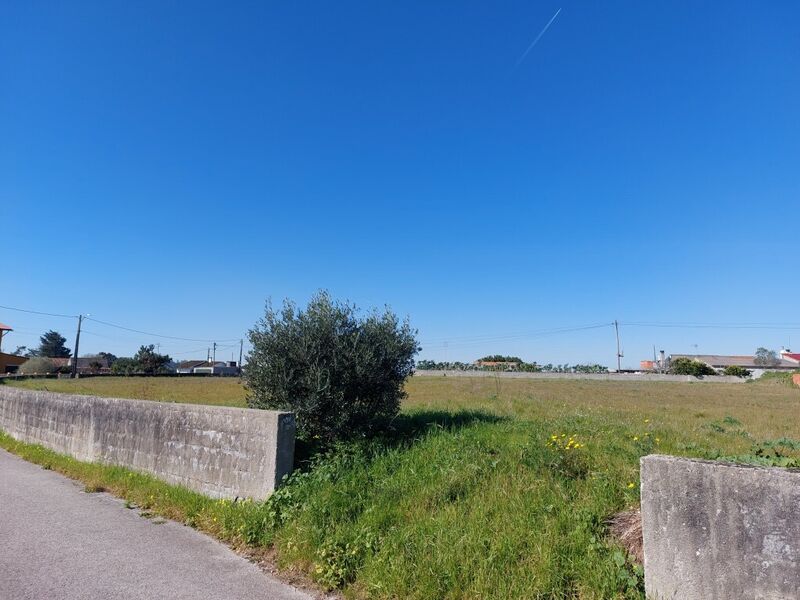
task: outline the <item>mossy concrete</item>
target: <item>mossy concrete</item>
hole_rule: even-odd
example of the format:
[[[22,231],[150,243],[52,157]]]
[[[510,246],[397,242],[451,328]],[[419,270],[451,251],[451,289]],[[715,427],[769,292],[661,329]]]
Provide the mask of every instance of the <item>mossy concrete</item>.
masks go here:
[[[786,600],[800,598],[800,471],[776,468],[757,467],[656,455],[641,458],[641,501],[643,532],[645,579],[647,598],[653,600],[728,600],[736,598],[758,600]]]
[[[116,464],[150,473],[170,483],[178,484],[214,497],[224,498],[247,497],[262,499],[268,497],[293,467],[295,423],[293,413],[185,404],[180,404],[33,391],[0,385],[0,428],[16,439],[29,443],[36,443],[81,460]]]

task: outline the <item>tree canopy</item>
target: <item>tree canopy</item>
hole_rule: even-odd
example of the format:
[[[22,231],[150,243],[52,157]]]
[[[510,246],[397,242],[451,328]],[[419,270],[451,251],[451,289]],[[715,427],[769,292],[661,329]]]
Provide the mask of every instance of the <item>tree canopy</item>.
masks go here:
[[[521,363],[525,362],[520,358],[515,356],[495,355],[489,355],[479,359],[479,361],[488,362],[498,362]]]
[[[160,354],[155,351],[155,345],[142,345],[133,358],[127,357],[117,357],[112,354],[106,353],[100,353],[99,355],[109,360],[112,374],[120,375],[139,375],[143,374],[150,375],[160,374],[169,372],[168,365],[172,360],[170,356]]]
[[[332,300],[327,292],[321,291],[314,296],[304,310],[287,301],[278,312],[268,303],[263,317],[249,333],[252,346],[244,371],[249,391],[248,404],[251,408],[288,409],[296,413],[299,438],[314,439],[327,443],[377,432],[399,413],[400,403],[404,395],[403,384],[412,371],[418,347],[415,331],[387,308],[382,313],[375,310],[362,317],[352,304]]]
[[[30,352],[31,357],[62,358],[69,358],[72,354],[70,349],[66,347],[66,338],[59,333],[53,330],[49,330],[40,337],[40,344],[38,348]]]
[[[764,347],[759,347],[756,351],[754,359],[754,364],[761,366],[775,366],[780,364],[780,358],[775,350],[770,350]]]

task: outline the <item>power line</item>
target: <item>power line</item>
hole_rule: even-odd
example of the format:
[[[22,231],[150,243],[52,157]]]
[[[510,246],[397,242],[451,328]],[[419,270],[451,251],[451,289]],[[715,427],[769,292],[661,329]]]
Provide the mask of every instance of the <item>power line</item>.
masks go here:
[[[67,318],[78,318],[78,315],[70,315],[44,312],[5,306],[0,305],[0,308],[20,312],[48,316],[54,317]]]
[[[177,352],[169,352],[170,356],[175,356],[182,355],[199,353],[206,349],[207,348],[200,348],[192,350]]]
[[[542,338],[567,333],[595,329],[612,327],[614,323],[603,323],[598,324],[574,327],[569,327],[546,330],[540,330],[536,332],[490,337],[461,338],[468,341],[450,345],[448,341],[441,344],[427,344],[421,341],[421,344],[425,349],[442,348],[446,346],[455,347],[469,347],[496,342],[515,339],[533,339]]]
[[[491,341],[518,338],[531,337],[537,337],[566,332],[605,327],[610,327],[613,323],[597,323],[594,324],[534,330],[529,332],[505,334],[501,335],[491,334],[485,334],[472,336],[450,337],[439,340],[431,339],[422,341],[423,344],[427,343],[432,344],[439,341],[444,342],[456,341],[469,342]]]
[[[85,319],[107,326],[148,336],[182,341],[203,342],[213,342],[218,341],[213,339],[183,338],[185,337],[171,336],[162,334],[158,334],[135,329],[104,321],[89,317]],[[225,342],[230,342],[237,341],[237,337],[219,340]]]
[[[205,342],[212,342],[216,341],[229,342],[238,342],[238,338],[228,338],[220,340],[189,338],[153,333],[127,327],[86,316],[82,316],[84,320],[90,320],[97,323],[108,326],[131,332],[149,336],[182,341]],[[58,313],[53,313],[0,305],[1,310],[2,309],[25,313],[62,318],[73,318],[78,319],[81,315],[70,315]],[[101,337],[102,334],[92,333]]]
[[[710,323],[676,323],[656,322],[650,323],[646,322],[630,323],[626,322],[619,324],[631,327],[677,328],[714,329],[753,329],[800,330],[800,324],[794,323],[788,323],[784,324],[776,323],[744,323],[740,324]]]

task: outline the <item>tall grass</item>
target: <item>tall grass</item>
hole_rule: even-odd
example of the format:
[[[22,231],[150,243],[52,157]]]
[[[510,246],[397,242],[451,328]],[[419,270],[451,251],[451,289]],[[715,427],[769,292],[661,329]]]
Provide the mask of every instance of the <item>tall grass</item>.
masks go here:
[[[55,392],[171,402],[202,404],[222,406],[245,407],[246,390],[240,379],[233,377],[144,377],[140,376],[122,377],[112,377],[102,376],[77,379],[40,379],[0,380],[9,385],[22,388]]]

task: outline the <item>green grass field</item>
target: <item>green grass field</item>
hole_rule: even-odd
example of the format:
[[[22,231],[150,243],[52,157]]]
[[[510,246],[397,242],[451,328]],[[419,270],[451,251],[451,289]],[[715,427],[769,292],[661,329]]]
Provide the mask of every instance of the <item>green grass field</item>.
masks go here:
[[[736,385],[468,378],[414,377],[407,384],[409,396],[393,433],[381,440],[345,446],[298,473],[266,503],[220,503],[115,467],[87,465],[0,436],[0,445],[83,481],[92,489],[107,489],[158,514],[186,522],[233,544],[256,552],[271,549],[281,567],[310,577],[323,587],[338,588],[351,598],[575,598],[580,599],[643,598],[641,568],[631,562],[607,533],[606,520],[616,512],[638,505],[638,459],[651,451],[708,458],[752,454],[754,445],[782,438],[781,453],[797,457],[794,440],[800,440],[800,391],[779,380]],[[246,390],[234,379],[129,379],[18,381],[24,387],[151,399],[242,406]]]
[[[68,393],[172,402],[245,407],[246,390],[238,378],[174,377],[92,377],[74,380],[70,379],[23,379],[16,381],[9,380],[8,384],[23,388]]]

